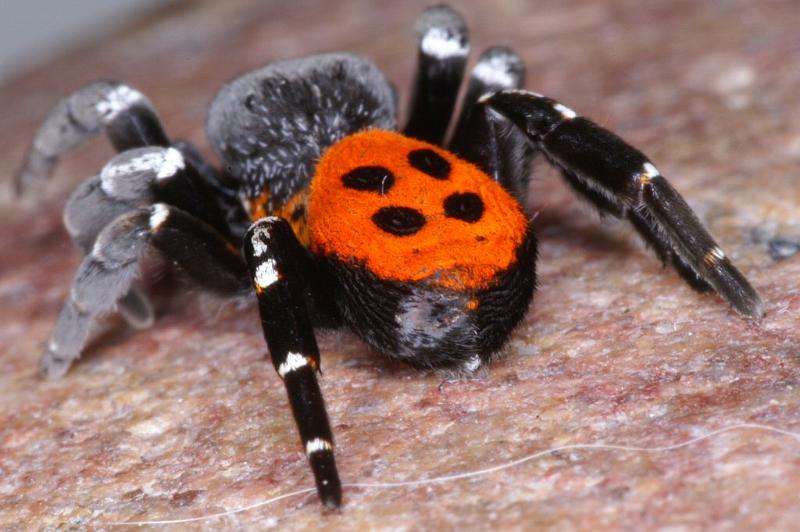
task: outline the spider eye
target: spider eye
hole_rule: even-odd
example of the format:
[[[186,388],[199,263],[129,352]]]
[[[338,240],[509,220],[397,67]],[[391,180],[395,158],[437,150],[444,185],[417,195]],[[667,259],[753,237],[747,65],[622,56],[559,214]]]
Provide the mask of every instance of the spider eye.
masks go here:
[[[343,176],[341,181],[346,188],[362,191],[369,191],[381,194],[385,194],[390,190],[394,183],[395,179],[391,171],[381,166],[362,166],[354,169]]]
[[[429,175],[435,179],[444,180],[448,179],[452,167],[448,161],[432,150],[428,149],[419,149],[410,152],[408,156],[409,164],[414,168]]]
[[[447,197],[444,202],[445,216],[462,220],[469,223],[475,223],[481,218],[484,211],[484,204],[480,197],[474,193],[454,193]]]
[[[383,207],[376,212],[372,217],[373,222],[382,230],[396,236],[409,236],[418,232],[424,225],[426,221],[424,215],[419,211],[415,209],[406,207]]]

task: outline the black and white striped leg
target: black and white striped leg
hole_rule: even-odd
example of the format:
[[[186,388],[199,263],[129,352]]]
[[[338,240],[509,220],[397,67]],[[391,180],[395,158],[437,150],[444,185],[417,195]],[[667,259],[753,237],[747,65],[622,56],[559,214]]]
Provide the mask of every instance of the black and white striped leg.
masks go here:
[[[332,434],[322,395],[316,377],[321,361],[304,294],[305,281],[301,276],[310,270],[308,257],[286,221],[275,217],[261,219],[253,224],[245,236],[244,251],[257,295],[264,336],[270,351],[273,365],[285,384],[289,400],[305,451],[314,475],[320,500],[328,507],[338,507],[341,503],[341,486],[335,463]]]
[[[503,114],[525,133],[544,154],[551,163],[565,171],[568,178],[603,198],[609,211],[627,214],[634,210],[632,221],[639,231],[645,226],[651,235],[657,235],[656,252],[669,246],[669,251],[679,259],[679,264],[687,266],[704,282],[709,285],[744,316],[759,319],[763,316],[763,305],[759,296],[746,279],[732,264],[683,199],[643,154],[612,133],[581,117],[564,105],[535,93],[517,90],[499,92],[479,100],[487,113],[493,110]]]
[[[456,127],[449,147],[456,151],[465,147],[462,138],[468,132],[467,121],[479,99],[486,94],[509,89],[519,89],[525,85],[525,67],[520,57],[511,49],[504,47],[492,47],[485,50],[479,57],[475,65],[472,69]]]
[[[440,145],[444,139],[453,113],[469,50],[468,33],[465,21],[459,13],[444,5],[438,5],[426,9],[420,16],[416,25],[419,36],[419,50],[417,72],[413,90],[408,122],[404,130],[405,135]]]
[[[151,103],[142,93],[124,84],[110,81],[96,81],[85,86],[59,101],[46,117],[36,134],[24,161],[15,178],[16,189],[20,194],[38,186],[49,177],[59,157],[104,130],[117,151],[146,146],[169,146],[169,140],[162,127]]]
[[[129,297],[132,285],[140,274],[139,261],[146,246],[152,246],[189,276],[199,287],[223,293],[243,292],[249,285],[246,267],[236,251],[209,226],[179,209],[159,203],[149,207],[130,211],[118,217],[104,228],[97,237],[90,253],[84,258],[75,275],[69,295],[64,304],[40,365],[42,375],[49,378],[57,378],[64,375],[74,360],[78,359],[98,327],[102,316],[116,309],[120,298]]]
[[[525,205],[532,160],[536,151],[525,135],[521,132],[503,116],[497,113],[473,112],[480,97],[496,91],[519,88],[524,85],[525,71],[522,61],[512,50],[504,47],[494,47],[488,49],[481,55],[472,71],[456,127],[449,148],[456,154],[480,167],[519,199]]]
[[[658,224],[652,220],[647,212],[632,209],[627,212],[628,219],[644,241],[650,246],[665,265],[670,264],[691,288],[699,292],[706,292],[713,291],[714,287],[702,277],[677,253],[673,249],[667,237],[661,233]]]

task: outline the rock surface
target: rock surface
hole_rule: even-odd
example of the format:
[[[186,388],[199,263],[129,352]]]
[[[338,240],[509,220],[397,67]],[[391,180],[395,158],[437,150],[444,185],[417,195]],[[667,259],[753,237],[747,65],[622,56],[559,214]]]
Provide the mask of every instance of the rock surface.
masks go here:
[[[514,334],[503,357],[478,379],[452,382],[384,361],[346,332],[322,335],[323,386],[337,439],[340,470],[347,487],[341,512],[323,511],[313,493],[297,494],[235,514],[175,525],[180,528],[394,529],[516,528],[637,529],[792,529],[800,520],[800,437],[744,426],[670,450],[638,451],[587,449],[559,450],[495,472],[405,487],[362,486],[436,478],[497,466],[555,447],[591,442],[663,449],[738,424],[761,424],[800,433],[800,289],[800,215],[800,49],[796,35],[800,14],[794,1],[570,1],[466,0],[457,4],[471,23],[474,51],[495,43],[513,46],[528,64],[528,87],[555,97],[642,148],[687,199],[765,300],[767,315],[759,325],[741,319],[715,296],[695,294],[654,258],[623,225],[602,222],[541,164],[531,195],[540,241],[540,288],[525,323]],[[3,186],[0,218],[0,529],[111,528],[114,522],[185,519],[227,512],[312,486],[278,376],[265,360],[255,305],[214,299],[180,283],[164,281],[155,288],[160,318],[151,330],[138,334],[119,328],[102,338],[62,381],[38,381],[35,367],[79,259],[59,221],[66,194],[112,155],[103,140],[81,149],[62,163],[44,201],[31,209],[12,200],[9,181],[38,122],[59,96],[96,77],[124,79],[151,96],[171,134],[204,145],[204,112],[217,87],[235,75],[275,59],[333,50],[349,50],[369,56],[396,83],[405,102],[415,57],[413,22],[424,3],[359,0],[293,3],[239,0],[183,3],[109,39],[31,71],[0,88],[0,177]]]

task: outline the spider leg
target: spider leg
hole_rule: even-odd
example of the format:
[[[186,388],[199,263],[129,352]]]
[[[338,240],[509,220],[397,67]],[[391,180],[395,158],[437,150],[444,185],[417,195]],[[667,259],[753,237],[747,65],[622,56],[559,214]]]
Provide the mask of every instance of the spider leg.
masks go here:
[[[86,85],[59,101],[51,110],[38,130],[21,167],[15,177],[15,186],[19,194],[26,192],[49,177],[59,157],[104,130],[117,151],[146,146],[168,146],[170,142],[162,127],[152,104],[142,93],[124,84],[110,81],[96,81]]]
[[[228,175],[219,171],[205,160],[196,147],[188,142],[179,140],[172,144],[174,148],[180,151],[186,162],[186,165],[192,167],[192,172],[198,174],[200,179],[193,179],[194,187],[205,197],[217,206],[216,210],[221,209],[218,222],[224,218],[225,232],[234,242],[240,242],[251,222],[250,218],[244,208],[238,192],[238,184]]]
[[[246,267],[235,249],[210,226],[177,208],[158,203],[149,207],[134,210],[117,217],[99,233],[89,254],[84,258],[75,275],[70,292],[63,306],[47,348],[40,364],[41,375],[50,378],[57,378],[64,375],[74,360],[80,356],[100,322],[102,316],[115,309],[120,298],[128,297],[133,283],[139,275],[139,260],[146,246],[151,246],[176,265],[200,286],[209,290],[224,293],[242,292],[248,285]]]
[[[524,86],[526,74],[524,64],[521,59],[513,50],[500,46],[487,48],[479,57],[471,72],[458,121],[454,131],[453,139],[450,144],[450,149],[456,149],[462,147],[467,148],[461,140],[462,136],[469,133],[466,123],[479,99],[483,95],[507,89],[517,89]]]
[[[100,231],[117,217],[131,210],[160,201],[176,206],[208,223],[224,236],[231,238],[225,216],[211,190],[195,169],[192,163],[184,159],[181,153],[174,148],[149,147],[129,150],[113,158],[103,169],[100,175],[87,179],[73,193],[67,203],[64,212],[64,224],[72,239],[83,255],[89,254]],[[132,285],[130,292],[122,296],[117,303],[117,309],[131,326],[140,329],[149,327],[153,321],[153,311],[145,295],[136,287]]]
[[[286,221],[275,216],[256,221],[247,232],[244,242],[244,252],[257,294],[263,331],[275,369],[283,380],[304,448],[314,475],[319,496],[325,506],[338,507],[341,503],[341,486],[334,458],[332,433],[321,392],[316,377],[320,363],[320,357],[303,291],[310,269],[309,258]]]
[[[472,71],[460,114],[449,148],[456,154],[480,167],[513,194],[525,206],[531,163],[536,151],[525,135],[521,132],[503,116],[497,113],[474,112],[480,96],[501,90],[521,88],[524,84],[525,74],[524,64],[517,54],[505,47],[492,47],[482,53]]]
[[[595,206],[601,214],[609,214],[618,218],[627,218],[643,240],[653,249],[664,265],[669,263],[692,288],[700,292],[712,291],[713,287],[696,273],[694,269],[687,263],[673,250],[667,237],[661,233],[656,223],[645,212],[635,209],[628,209],[621,205],[610,201],[604,195],[589,187],[572,173],[562,169],[562,175],[577,194],[587,200]]]
[[[436,144],[441,144],[445,136],[455,105],[469,50],[468,33],[465,21],[459,13],[444,5],[437,5],[426,9],[417,20],[416,27],[419,34],[419,51],[416,77],[413,88],[408,122],[403,131],[406,135]]]
[[[191,161],[187,160],[180,151],[174,148],[146,147],[129,150],[115,156],[106,164],[99,175],[85,181],[73,193],[65,206],[64,223],[73,240],[84,253],[88,253],[100,231],[116,217],[132,209],[158,202],[169,203],[203,220],[223,235],[228,236],[228,228],[223,209],[217,202],[216,197]]]
[[[74,243],[81,251],[83,256],[89,254],[101,230],[117,217],[133,209],[135,205],[130,202],[108,196],[102,187],[100,176],[95,176],[84,181],[71,195],[64,210],[64,224]],[[121,296],[117,303],[117,309],[128,324],[137,329],[144,329],[150,327],[154,320],[154,313],[148,298],[133,284],[128,293]]]
[[[237,190],[238,184],[232,180],[229,176],[219,171],[205,160],[198,149],[192,144],[186,141],[178,140],[171,145],[179,151],[186,160],[199,174],[207,185],[213,190],[215,197],[224,198],[227,204],[235,205],[241,208],[241,200],[238,195]],[[242,208],[243,215],[247,217]]]
[[[746,279],[733,265],[703,226],[686,202],[643,154],[612,133],[584,118],[562,104],[530,91],[503,91],[481,98],[480,103],[486,111],[493,110],[502,114],[523,131],[552,164],[565,171],[568,178],[604,201],[601,205],[608,211],[627,215],[639,232],[652,237],[645,236],[662,256],[666,249],[679,259],[677,264],[688,267],[700,279],[699,286],[709,285],[744,316],[759,319],[763,316],[763,305],[759,296]]]

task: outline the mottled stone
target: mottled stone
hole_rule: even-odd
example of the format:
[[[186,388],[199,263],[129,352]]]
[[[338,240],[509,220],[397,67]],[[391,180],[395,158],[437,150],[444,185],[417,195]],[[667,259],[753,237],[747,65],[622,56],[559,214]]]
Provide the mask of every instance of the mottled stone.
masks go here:
[[[638,145],[683,194],[764,297],[767,314],[761,325],[743,321],[716,297],[694,293],[654,259],[622,224],[602,223],[543,166],[530,195],[540,239],[540,287],[528,317],[510,341],[505,355],[478,379],[454,382],[379,359],[347,332],[322,335],[323,386],[337,438],[339,468],[345,483],[389,483],[439,477],[502,464],[552,447],[594,442],[645,447],[666,447],[739,423],[757,423],[800,432],[800,289],[800,256],[775,251],[775,242],[800,240],[800,49],[797,45],[798,10],[794,1],[531,1],[458,2],[471,24],[474,50],[496,43],[515,46],[528,66],[528,88],[556,97]],[[45,110],[61,95],[96,77],[125,79],[146,93],[159,109],[169,132],[207,147],[203,130],[205,111],[218,86],[235,75],[275,59],[331,50],[349,50],[369,56],[397,84],[405,103],[415,57],[412,25],[424,2],[347,0],[331,10],[326,3],[241,1],[190,2],[14,79],[1,88],[0,331],[0,529],[106,528],[110,522],[189,518],[233,510],[313,485],[278,378],[263,358],[265,350],[253,301],[220,301],[167,279],[154,288],[160,318],[150,331],[135,333],[116,327],[60,382],[38,381],[35,367],[79,259],[59,221],[67,193],[111,156],[107,143],[100,140],[63,161],[43,203],[28,209],[11,201],[9,179]],[[555,452],[497,472],[416,487],[347,487],[342,512],[324,512],[313,492],[303,493],[234,515],[202,521],[206,528],[379,529],[529,528],[626,529],[793,529],[800,519],[800,440],[752,428],[726,432],[672,451],[646,452],[573,449]]]

